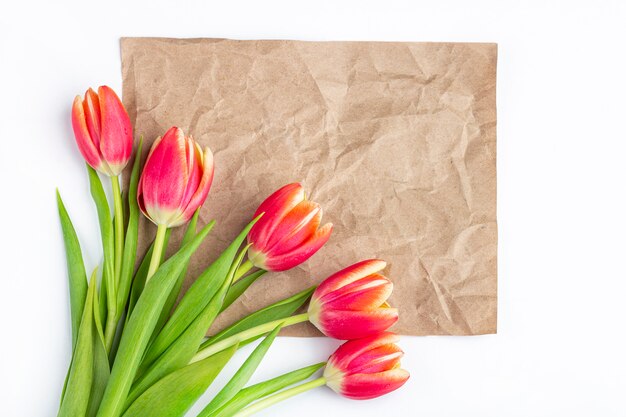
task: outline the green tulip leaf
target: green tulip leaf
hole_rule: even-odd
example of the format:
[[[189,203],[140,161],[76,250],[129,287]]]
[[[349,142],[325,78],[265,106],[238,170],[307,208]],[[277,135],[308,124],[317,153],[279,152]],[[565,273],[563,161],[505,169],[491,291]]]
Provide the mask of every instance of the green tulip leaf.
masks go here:
[[[124,246],[117,303],[117,313],[121,314],[128,300],[136,260],[136,256],[138,241],[138,233],[139,211],[137,200],[137,190],[140,171],[143,140],[141,137],[135,153],[135,158],[131,173],[128,191],[128,222]]]
[[[93,379],[94,363],[94,347],[93,343],[94,325],[94,303],[96,290],[95,270],[89,284],[85,305],[78,333],[76,345],[74,349],[66,386],[58,415],[58,417],[72,417],[85,415],[88,409]]]
[[[305,304],[315,289],[315,286],[297,294],[291,297],[284,299],[257,311],[244,318],[211,337],[201,345],[200,350],[205,348],[221,340],[254,327],[277,320],[289,317]],[[258,336],[247,341],[249,343],[261,336]]]
[[[254,373],[281,329],[282,325],[278,325],[254,350],[243,364],[231,379],[204,409],[200,415],[208,415],[217,410],[232,399],[247,383]]]
[[[77,235],[58,190],[56,194],[59,214],[65,247],[69,286],[72,335],[72,348],[75,347],[88,289],[86,273],[80,244]]]
[[[93,381],[90,395],[89,404],[86,416],[90,417],[94,417],[96,414],[106,387],[110,374],[110,366],[105,344],[103,331],[99,314],[98,298],[94,296],[94,301],[93,312],[94,316],[93,339],[94,358],[93,369]]]
[[[199,315],[217,292],[221,283],[228,272],[241,245],[248,233],[259,217],[257,217],[247,225],[244,229],[224,251],[197,279],[185,294],[170,318],[165,325],[150,347],[143,361],[143,366],[149,366],[172,344]]]
[[[131,292],[128,303],[127,310],[127,322],[144,288],[147,275],[154,247],[154,240],[149,247],[140,264],[135,274],[132,284]],[[166,250],[171,233],[171,229],[168,229],[165,235],[163,246],[164,247],[161,258],[160,263],[162,263],[165,256]]]
[[[240,279],[232,285],[224,300],[222,311],[226,310],[229,306],[241,296],[257,279],[264,275],[267,271],[261,269],[244,277]]]
[[[213,412],[206,408],[196,417],[231,417],[251,403],[257,400],[277,392],[289,386],[305,380],[311,376],[320,369],[327,363],[323,362],[318,364],[299,369],[269,380],[259,383],[243,389],[237,394],[227,403],[219,409]]]
[[[106,301],[110,312],[116,308],[116,286],[114,274],[114,234],[111,213],[103,186],[98,174],[94,169],[87,165],[89,178],[91,195],[96,206],[100,227],[104,258],[103,273],[103,280],[105,283],[102,287],[106,289]]]
[[[233,279],[235,273],[248,247],[246,247],[231,266],[227,276],[223,278],[221,282],[215,282],[215,286],[220,288],[212,298],[205,308],[183,333],[150,367],[145,373],[140,367],[138,382],[134,383],[126,403],[131,403],[147,389],[164,376],[188,364],[197,351],[197,349],[210,326],[219,313],[223,299]]]
[[[155,329],[154,337],[156,337],[169,317],[173,307],[178,297],[187,273],[189,262],[187,262],[181,273],[177,278],[176,282],[170,294],[169,295],[159,320]],[[188,243],[195,236],[197,223],[199,216],[199,208],[194,214],[188,225],[182,240],[181,245],[182,246]]]
[[[210,385],[230,359],[238,347],[236,345],[230,348],[203,360],[186,366],[168,375],[160,380],[133,402],[123,415],[123,417],[144,417],[148,416],[171,417],[182,417]]]
[[[191,242],[184,246],[173,256],[160,266],[152,277],[146,284],[124,329],[109,381],[103,397],[97,417],[118,417],[122,411],[137,370],[144,355],[148,344],[166,300],[175,282],[176,277],[180,274],[186,263],[210,231],[213,223],[209,223],[194,238]]]
[[[104,279],[105,275],[104,269],[106,268],[106,265],[103,265],[102,279],[100,283],[100,288],[98,293],[99,301],[98,303],[100,312],[99,316],[102,324],[106,323],[107,315],[107,295],[106,280]]]

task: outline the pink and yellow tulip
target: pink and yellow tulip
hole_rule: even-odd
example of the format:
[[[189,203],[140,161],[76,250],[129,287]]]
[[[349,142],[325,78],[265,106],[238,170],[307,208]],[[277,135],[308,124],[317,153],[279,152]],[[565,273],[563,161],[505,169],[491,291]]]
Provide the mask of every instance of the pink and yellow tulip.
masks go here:
[[[384,395],[401,387],[409,379],[409,373],[405,370],[400,368],[400,360],[403,355],[402,351],[396,344],[399,340],[398,336],[392,333],[387,332],[366,338],[348,341],[338,348],[329,359],[324,372],[324,378],[327,385],[336,392],[348,398],[360,400],[371,399]]]
[[[360,262],[346,268],[332,275],[322,282],[312,295],[308,312],[309,320],[326,335],[335,338],[344,340],[361,338],[385,331],[398,320],[398,309],[388,307],[386,301],[393,291],[393,285],[389,279],[377,273],[386,267],[385,261],[372,259]]]
[[[144,167],[138,186],[138,204],[143,213],[155,224],[170,227],[175,227],[183,224],[190,220],[196,210],[205,202],[211,186],[214,174],[214,167],[213,154],[207,146],[203,151],[191,136],[185,136],[182,130],[177,127],[172,127],[161,137],[157,138],[151,149]]]
[[[72,110],[72,123],[75,136],[79,149],[87,163],[95,169],[109,176],[116,176],[121,173],[131,157],[133,140],[132,135],[132,129],[129,117],[119,98],[112,89],[106,86],[100,86],[97,93],[90,88],[85,94],[84,100],[79,95],[74,100]]]
[[[306,199],[303,187],[298,182],[282,187],[267,198],[258,208],[254,216],[264,213],[248,235],[248,242],[251,246],[248,252],[249,259],[256,267],[271,271],[282,271],[290,269],[307,260],[325,244],[329,238],[332,230],[332,224],[329,223],[321,227],[322,209],[319,204]]]

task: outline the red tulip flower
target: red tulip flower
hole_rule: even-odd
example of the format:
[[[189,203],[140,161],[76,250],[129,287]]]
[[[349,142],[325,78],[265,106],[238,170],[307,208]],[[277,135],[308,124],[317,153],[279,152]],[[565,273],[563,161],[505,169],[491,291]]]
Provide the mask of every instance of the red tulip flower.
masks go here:
[[[409,373],[405,370],[400,368],[400,360],[403,355],[402,350],[395,344],[400,339],[397,335],[388,332],[366,338],[348,341],[338,348],[329,359],[324,374],[326,385],[338,393],[348,398],[362,400],[375,398],[384,395],[401,387],[409,379]]]
[[[132,129],[129,117],[119,98],[112,89],[106,86],[100,86],[97,93],[90,88],[85,94],[84,100],[79,95],[75,98],[72,109],[72,123],[75,136],[79,149],[87,163],[95,169],[109,176],[116,176],[120,174],[130,159],[132,151]]]
[[[403,355],[401,350],[395,343],[399,340],[398,336],[392,333],[384,333],[366,338],[348,341],[338,348],[325,365],[323,376],[275,393],[264,398],[242,409],[236,401],[224,406],[217,413],[212,415],[240,417],[248,417],[275,404],[321,386],[326,385],[339,394],[351,399],[360,400],[372,399],[389,393],[399,388],[406,383],[410,376],[408,372],[400,367],[400,360]],[[293,383],[293,371],[273,379],[271,383],[280,384],[288,382]],[[298,371],[315,372],[322,364],[316,364]],[[247,389],[255,391],[255,386]]]
[[[285,186],[276,191],[263,202],[256,211],[255,217],[264,213],[248,234],[248,242],[251,246],[248,252],[250,262],[259,268],[271,271],[282,271],[290,269],[307,260],[325,244],[329,238],[332,230],[332,223],[320,227],[322,209],[319,204],[306,199],[303,187],[298,183],[293,183]]]
[[[389,307],[386,301],[391,294],[394,286],[389,279],[377,273],[386,267],[386,263],[381,260],[367,260],[355,264],[336,273],[324,280],[314,292],[311,299],[308,312],[309,320],[320,330],[328,336],[344,340],[361,338],[385,331],[398,320],[398,313],[397,309]]]
[[[168,130],[164,136],[156,139],[148,155],[138,186],[138,204],[143,213],[155,224],[167,227],[175,227],[183,224],[190,220],[194,213],[205,201],[210,189],[214,174],[213,154],[208,147],[202,151],[198,143],[190,136],[185,136],[181,128],[173,127]]]

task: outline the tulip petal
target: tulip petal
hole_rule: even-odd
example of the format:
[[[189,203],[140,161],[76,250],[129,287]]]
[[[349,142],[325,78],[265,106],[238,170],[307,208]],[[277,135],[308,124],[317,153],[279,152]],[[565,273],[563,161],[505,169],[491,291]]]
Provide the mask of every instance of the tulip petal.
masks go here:
[[[355,358],[350,364],[350,369],[349,374],[368,373],[376,373],[400,367],[400,360],[404,354],[398,345],[391,343],[370,350]]]
[[[101,130],[101,116],[99,98],[93,89],[89,88],[85,94],[85,98],[83,102],[83,105],[87,127],[92,141],[95,147],[99,149]]]
[[[276,256],[267,258],[264,267],[262,268],[273,271],[282,271],[290,269],[300,264],[308,259],[320,249],[328,240],[332,231],[333,224],[329,223],[318,229],[318,230],[306,241],[292,251]]]
[[[72,124],[74,133],[79,150],[88,164],[95,169],[100,169],[102,162],[99,152],[92,141],[87,124],[84,109],[83,102],[80,96],[76,96],[73,103],[72,110]]]
[[[202,156],[202,171],[200,181],[194,193],[184,209],[181,218],[183,223],[189,220],[197,209],[204,204],[210,190],[214,176],[214,160],[213,155],[210,149],[206,147]]]
[[[325,309],[356,310],[366,310],[375,309],[381,306],[389,297],[393,290],[393,285],[391,281],[382,275],[377,274],[373,274],[369,276],[353,282],[334,291],[328,293],[318,300],[319,304]]]
[[[180,204],[187,182],[187,164],[185,140],[183,132],[179,128],[173,127],[166,132],[161,140],[154,143],[150,155],[145,164],[141,179],[141,200],[140,205],[152,221],[158,224],[168,224],[171,219],[180,215]]]
[[[158,136],[154,141],[150,149],[146,158],[146,161],[149,160],[155,149],[156,149],[159,147],[159,143],[162,141],[163,137],[164,136]]]
[[[350,364],[354,359],[368,351],[385,345],[397,343],[399,340],[399,336],[391,332],[384,332],[382,333],[349,341],[340,346],[330,358],[328,362],[333,366],[339,370],[344,371],[348,370]]]
[[[248,242],[254,244],[258,247],[265,247],[267,241],[284,216],[288,213],[299,203],[304,200],[305,196],[303,187],[298,183],[293,183],[284,186],[276,191],[260,204],[254,216],[257,217],[259,214],[264,213],[263,217],[257,222],[248,235]]]
[[[143,180],[144,178],[143,173],[138,183],[137,195],[137,199],[138,205],[143,214],[148,218],[150,218],[149,214],[146,209],[144,200],[143,195]],[[150,160],[151,156],[156,148],[158,148],[159,144],[162,140],[162,136],[160,136],[155,139],[149,151],[146,160],[146,164],[148,160]]]
[[[311,315],[310,320],[313,324],[327,336],[342,340],[349,340],[362,338],[385,331],[398,321],[398,311],[394,308],[379,308],[374,310],[361,311],[339,310],[321,310],[317,316]]]
[[[202,158],[201,153],[198,149],[193,138],[190,136],[186,138],[186,156],[188,179],[184,194],[183,194],[180,205],[183,208],[187,206],[191,198],[196,191],[202,175]]]
[[[380,271],[386,267],[386,262],[378,259],[371,259],[369,260],[361,261],[333,274],[322,282],[316,290],[313,297],[319,299],[328,293],[344,286],[348,285],[353,282]]]
[[[119,98],[112,89],[106,86],[101,86],[98,90],[99,105],[101,118],[101,127],[99,149],[104,159],[110,167],[114,175],[118,175],[126,165],[130,158],[132,151],[132,129],[129,117],[124,107]]]
[[[347,375],[343,380],[341,386],[341,394],[348,398],[362,400],[375,398],[389,393],[399,388],[406,383],[410,375],[406,370],[398,368],[378,373],[366,373]]]
[[[284,216],[280,223],[277,225],[265,246],[264,252],[269,256],[279,255],[293,250],[313,235],[317,230],[321,221],[322,214],[322,210],[319,204],[307,200],[303,200]]]

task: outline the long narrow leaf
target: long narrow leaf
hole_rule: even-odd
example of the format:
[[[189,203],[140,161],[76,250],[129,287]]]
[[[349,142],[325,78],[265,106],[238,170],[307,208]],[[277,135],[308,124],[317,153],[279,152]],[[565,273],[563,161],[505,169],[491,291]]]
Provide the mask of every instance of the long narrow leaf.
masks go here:
[[[326,363],[322,362],[315,365],[309,366],[251,386],[243,389],[226,404],[218,410],[211,413],[207,406],[197,417],[231,417],[251,403],[266,396],[270,395],[296,383],[303,381],[311,376],[320,369],[324,367]]]
[[[184,331],[190,325],[206,306],[218,290],[219,286],[214,285],[216,275],[220,280],[225,277],[234,260],[238,250],[249,231],[259,217],[257,217],[247,225],[222,254],[203,272],[189,289],[162,330],[151,345],[143,362],[148,366],[166,350]]]
[[[201,230],[193,240],[182,248],[159,268],[154,275],[147,283],[124,329],[117,354],[97,417],[118,417],[123,410],[124,404],[136,372],[168,295],[175,282],[175,278],[180,274],[184,265],[202,242],[209,232],[214,223],[210,223]]]
[[[181,273],[177,278],[176,282],[166,302],[163,310],[156,327],[154,337],[158,334],[169,317],[173,307],[178,297],[187,273],[189,263],[188,261]],[[199,208],[190,221],[188,225],[182,240],[181,245],[182,246],[189,242],[193,237],[195,235],[197,223],[199,215]]]
[[[99,301],[100,319],[102,324],[106,323],[107,315],[107,294],[106,281],[104,278],[106,274],[103,272],[107,265],[103,265],[102,277],[101,279],[99,291],[98,293]]]
[[[94,315],[93,317],[96,283],[95,272],[89,284],[87,296],[79,330],[77,342],[74,351],[70,370],[66,388],[58,415],[60,417],[72,417],[85,415],[88,407],[93,377],[93,337]]]
[[[66,253],[69,287],[72,334],[72,350],[75,346],[82,315],[84,310],[84,306],[88,288],[86,273],[80,244],[76,233],[58,190],[56,194],[59,214],[62,230]]]
[[[132,284],[131,292],[128,303],[127,312],[127,320],[128,320],[144,288],[146,278],[149,268],[154,246],[154,240],[143,258],[141,263],[136,272]],[[168,229],[165,236],[163,245],[164,247],[161,258],[160,263],[162,263],[165,256],[166,250],[171,233],[171,229]]]
[[[102,183],[97,173],[94,169],[87,165],[89,177],[91,194],[96,207],[100,226],[104,257],[103,276],[103,281],[106,281],[107,301],[109,307],[116,306],[116,301],[115,297],[116,291],[116,285],[114,277],[114,234],[110,210]]]
[[[316,287],[312,287],[293,296],[280,301],[257,311],[235,323],[214,336],[210,337],[207,341],[202,344],[200,350],[230,336],[259,325],[289,317],[294,313],[303,305],[304,305],[313,292]]]
[[[141,376],[138,381],[134,384],[128,397],[127,403],[132,402],[146,390],[164,376],[188,364],[197,351],[199,345],[207,331],[219,313],[222,302],[227,291],[233,279],[235,273],[246,251],[247,248],[241,251],[237,259],[232,265],[226,277],[222,278],[222,283],[216,279],[215,285],[219,287],[219,291],[215,294],[202,312],[187,328],[179,338],[175,340],[172,344],[150,367],[145,373],[138,372]]]
[[[222,311],[226,310],[229,306],[241,296],[257,279],[264,275],[267,271],[263,270],[259,270],[244,277],[233,284],[225,298],[222,308]]]
[[[231,379],[213,399],[202,413],[209,413],[217,410],[233,398],[247,383],[255,371],[266,354],[282,326],[278,325],[254,350],[248,358]]]
[[[101,321],[99,314],[98,298],[94,296],[94,305],[93,312],[94,316],[93,339],[94,352],[93,373],[93,381],[90,396],[89,404],[86,416],[91,417],[95,416],[106,387],[110,374],[110,370],[109,361],[105,345],[103,330]]]
[[[126,233],[120,278],[117,302],[117,308],[118,314],[123,311],[128,299],[133,273],[135,265],[138,240],[138,232],[139,210],[137,202],[137,188],[140,171],[141,159],[143,141],[141,138],[135,152],[135,158],[130,178],[128,196],[128,223]]]
[[[148,416],[169,417],[182,417],[210,385],[230,359],[238,347],[234,346],[229,349],[198,362],[189,365],[168,375],[150,388],[129,407],[122,417],[144,417]]]

